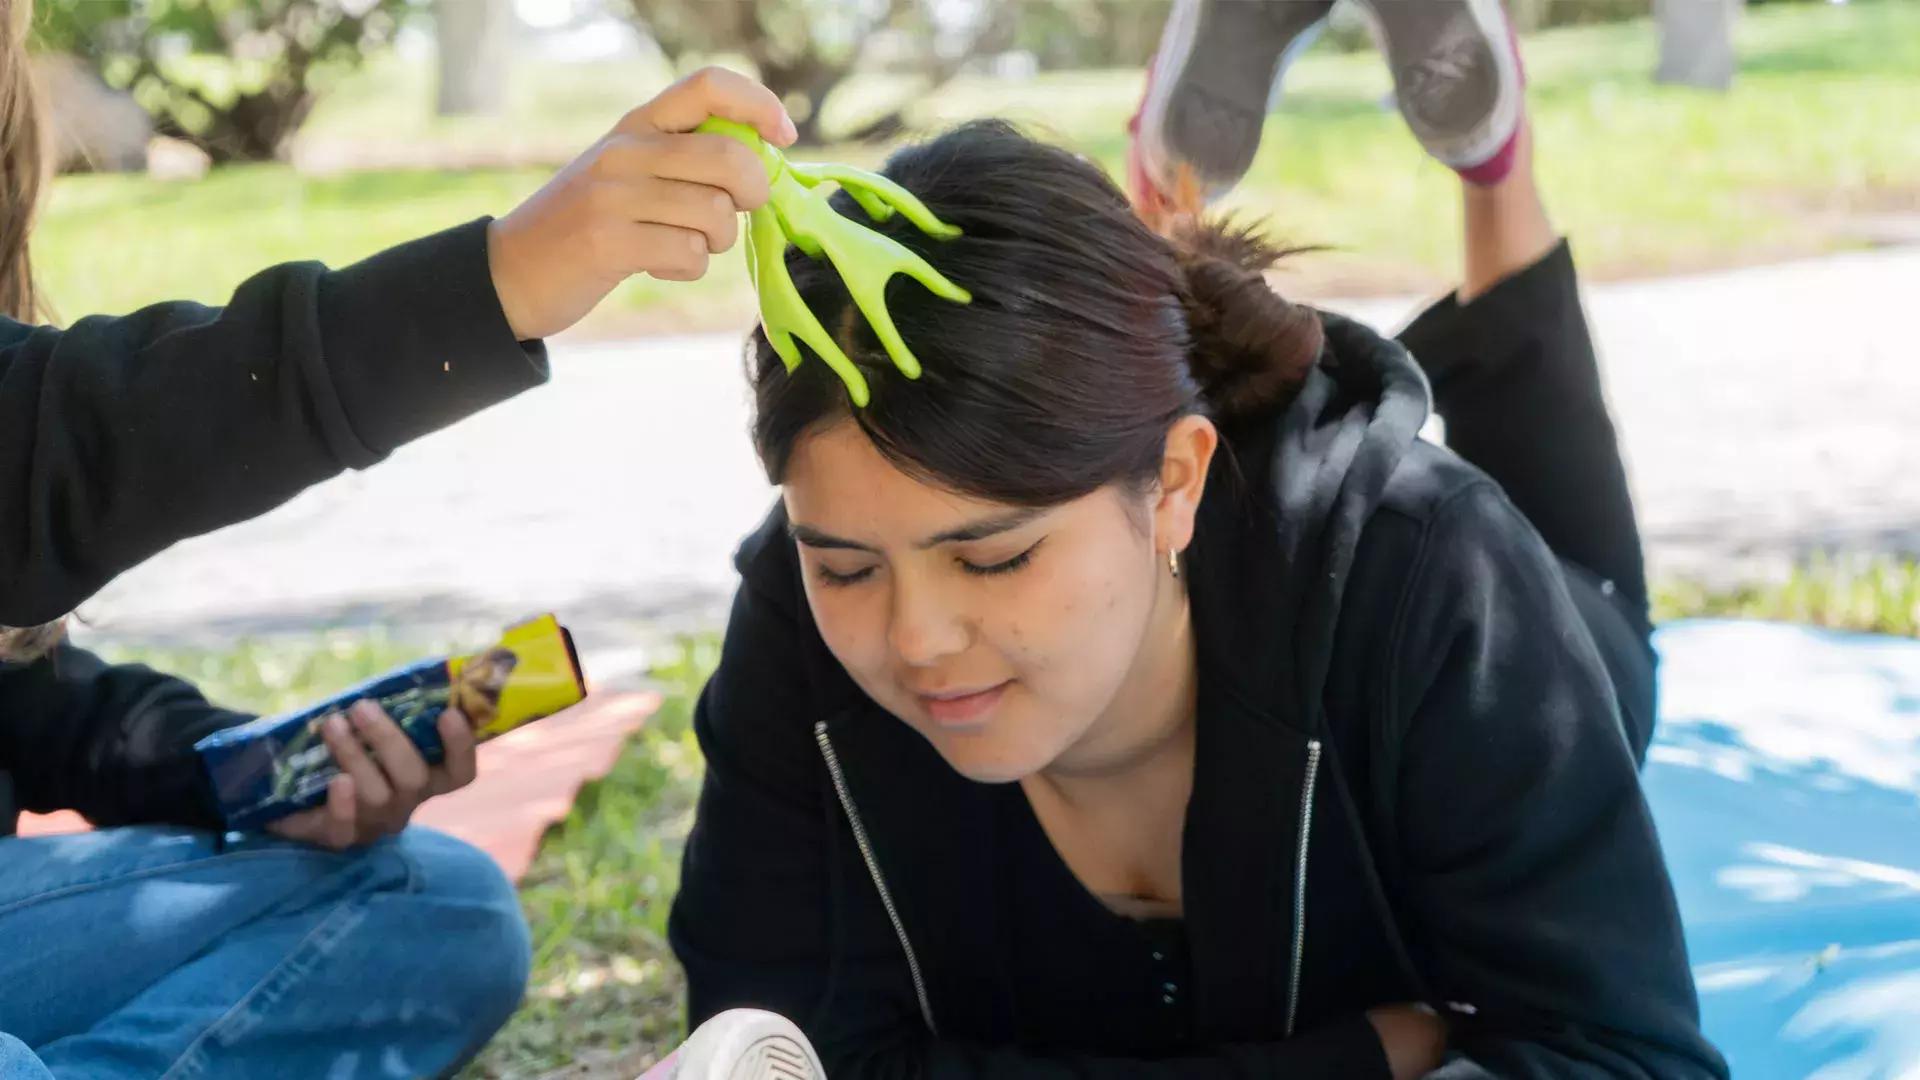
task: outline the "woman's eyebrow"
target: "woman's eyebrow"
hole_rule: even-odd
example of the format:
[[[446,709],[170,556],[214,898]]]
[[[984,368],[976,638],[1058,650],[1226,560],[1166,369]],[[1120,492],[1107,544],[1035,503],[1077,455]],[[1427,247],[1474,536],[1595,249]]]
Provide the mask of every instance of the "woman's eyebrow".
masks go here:
[[[1008,513],[977,520],[940,533],[915,545],[922,550],[948,543],[959,543],[980,540],[1017,529],[1041,517],[1046,511],[1042,508],[1025,508]]]
[[[802,545],[818,549],[849,550],[878,554],[878,549],[858,542],[830,535],[808,526],[800,524],[790,524],[787,531],[792,539]]]
[[[1046,511],[1042,508],[1028,508],[973,521],[939,533],[914,545],[917,549],[924,550],[944,544],[977,541],[1017,529],[1043,516]],[[790,523],[787,530],[790,537],[799,544],[816,549],[856,551],[880,555],[879,549],[867,544],[829,534],[805,524]]]

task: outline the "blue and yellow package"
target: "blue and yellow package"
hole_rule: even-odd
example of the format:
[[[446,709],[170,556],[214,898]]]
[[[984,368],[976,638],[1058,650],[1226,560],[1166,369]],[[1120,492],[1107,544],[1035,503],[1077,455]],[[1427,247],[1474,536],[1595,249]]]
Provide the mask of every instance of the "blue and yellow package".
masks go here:
[[[584,698],[584,683],[570,635],[550,614],[507,629],[498,643],[476,655],[423,660],[361,684],[313,706],[213,733],[196,743],[220,812],[230,830],[250,830],[324,802],[328,785],[339,771],[321,735],[320,723],[360,700],[372,700],[390,715],[431,764],[445,756],[437,719],[450,705],[461,709],[482,741],[572,706]]]

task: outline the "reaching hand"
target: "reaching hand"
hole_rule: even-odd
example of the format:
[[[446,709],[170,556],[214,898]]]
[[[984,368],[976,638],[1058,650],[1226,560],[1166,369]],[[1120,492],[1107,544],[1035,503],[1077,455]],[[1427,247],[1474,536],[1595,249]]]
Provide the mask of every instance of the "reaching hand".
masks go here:
[[[790,119],[773,93],[741,74],[710,67],[687,77],[634,111],[511,213],[491,223],[488,256],[495,288],[508,321],[521,341],[547,337],[575,324],[627,278],[641,273],[673,281],[694,281],[706,273],[709,255],[726,251],[737,241],[738,212],[756,209],[768,200],[767,172],[752,152],[735,140],[693,130],[715,115],[745,124],[774,145],[789,146],[796,136]]]

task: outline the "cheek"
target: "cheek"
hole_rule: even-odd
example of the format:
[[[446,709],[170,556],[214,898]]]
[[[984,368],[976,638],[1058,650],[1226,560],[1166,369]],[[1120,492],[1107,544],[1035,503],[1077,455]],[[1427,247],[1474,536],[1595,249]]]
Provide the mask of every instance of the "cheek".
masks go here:
[[[1058,551],[1044,568],[1037,567],[1016,606],[1003,606],[995,615],[989,635],[1001,652],[1040,688],[1077,698],[1096,692],[1124,672],[1136,648],[1152,603],[1151,583],[1143,581],[1130,552],[1091,550]]]
[[[883,588],[873,584],[839,588],[809,581],[805,591],[817,629],[829,650],[860,686],[872,693],[885,683],[892,665],[887,624],[888,599]]]

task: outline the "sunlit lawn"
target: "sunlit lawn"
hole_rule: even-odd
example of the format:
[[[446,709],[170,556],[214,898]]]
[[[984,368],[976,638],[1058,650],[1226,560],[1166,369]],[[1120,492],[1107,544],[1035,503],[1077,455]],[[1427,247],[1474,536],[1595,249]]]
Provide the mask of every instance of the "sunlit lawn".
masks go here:
[[[1883,1],[1751,10],[1742,28],[1743,74],[1736,92],[1724,96],[1650,86],[1654,41],[1645,23],[1554,32],[1529,42],[1528,57],[1544,185],[1558,221],[1572,235],[1590,274],[1604,277],[1733,263],[1855,244],[1829,217],[1840,209],[1920,210],[1920,2]],[[588,788],[568,820],[550,834],[521,891],[538,950],[529,1002],[468,1075],[528,1078],[578,1058],[615,1053],[642,1061],[677,1033],[679,977],[661,938],[700,764],[686,725],[694,696],[714,661],[713,641],[700,640],[656,675],[668,700],[605,780]],[[63,318],[177,297],[218,303],[249,273],[280,260],[312,258],[340,264],[436,228],[507,209],[543,181],[545,169],[367,173],[313,179],[278,165],[223,170],[196,184],[94,176],[59,180],[36,241],[39,270]],[[1360,268],[1391,282],[1450,274],[1457,235],[1451,176],[1419,155],[1396,117],[1379,106],[1389,87],[1375,57],[1318,51],[1298,68],[1252,173],[1233,201],[1265,214],[1293,241],[1341,245]],[[203,649],[111,651],[191,676],[224,703],[258,711],[299,705],[427,651],[429,646],[356,633]],[[1656,589],[1657,615],[1763,617],[1920,637],[1920,566],[1879,562],[1862,567],[1809,566],[1787,581],[1718,593],[1676,581]],[[926,126],[999,113],[1034,122],[1116,167],[1140,74],[1091,72],[1016,83],[963,80],[918,115]],[[485,124],[441,124],[428,114],[425,70],[389,60],[339,86],[309,128],[315,145],[487,147],[503,137]],[[525,68],[516,84],[515,138],[547,145],[583,145],[661,82],[660,72],[590,64],[570,69]],[[737,326],[750,306],[738,257],[727,257],[697,286],[633,282],[609,306],[616,316],[675,328]],[[868,79],[836,104],[845,117],[885,99],[891,84]],[[879,150],[827,150],[835,159],[874,163]]]
[[[1739,263],[1858,244],[1858,236],[1837,227],[1839,210],[1920,210],[1920,3],[1867,0],[1850,4],[1754,8],[1742,24],[1743,73],[1734,92],[1724,95],[1651,85],[1655,40],[1646,22],[1539,34],[1527,49],[1542,180],[1558,223],[1572,236],[1589,276],[1601,278]],[[167,183],[139,177],[76,177],[58,181],[36,242],[40,271],[62,317],[118,311],[170,297],[219,302],[248,274],[276,261],[309,257],[340,264],[433,229],[508,209],[543,181],[546,168],[301,177],[282,165],[225,170],[200,183]],[[1336,245],[1361,278],[1389,288],[1453,275],[1458,231],[1452,175],[1420,155],[1396,115],[1382,108],[1388,77],[1372,52],[1342,55],[1323,48],[1298,65],[1250,176],[1232,201],[1265,215],[1290,240]],[[424,68],[388,59],[336,87],[309,127],[308,147],[445,148],[583,147],[665,78],[641,65],[528,66],[518,72],[513,120],[503,125],[433,120]],[[1029,81],[962,80],[915,112],[924,127],[992,113],[1028,120],[1117,168],[1124,146],[1124,124],[1140,88],[1138,71],[1053,74]],[[741,261],[733,254],[697,285],[633,281],[605,309],[624,328],[738,327],[751,308]],[[871,112],[896,83],[876,77],[848,87],[830,108],[843,118]],[[874,164],[882,151],[862,146],[822,151],[838,159]]]

